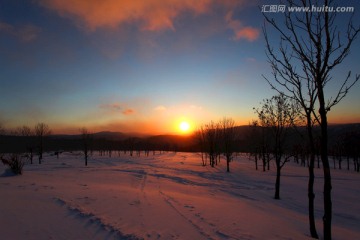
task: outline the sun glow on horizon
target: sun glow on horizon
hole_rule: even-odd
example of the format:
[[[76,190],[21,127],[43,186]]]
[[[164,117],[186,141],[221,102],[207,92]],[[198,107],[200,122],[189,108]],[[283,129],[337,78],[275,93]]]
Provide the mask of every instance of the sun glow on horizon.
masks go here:
[[[190,130],[190,124],[186,121],[181,121],[179,125],[179,128],[182,133],[188,133]]]

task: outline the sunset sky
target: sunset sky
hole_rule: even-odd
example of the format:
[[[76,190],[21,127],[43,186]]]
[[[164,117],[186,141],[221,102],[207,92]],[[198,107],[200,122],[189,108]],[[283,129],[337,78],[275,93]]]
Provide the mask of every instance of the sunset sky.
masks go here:
[[[260,8],[263,4],[278,4],[275,0],[260,1],[230,0],[144,0],[72,0],[1,0],[0,6],[0,122],[7,128],[14,128],[25,124],[31,126],[39,122],[46,122],[55,133],[78,133],[79,128],[86,127],[94,131],[108,131],[137,132],[154,134],[177,133],[180,122],[188,121],[192,128],[211,120],[218,120],[225,116],[233,118],[238,125],[245,125],[256,118],[252,107],[258,107],[261,101],[276,94],[268,85],[261,75],[271,76],[271,71],[265,53],[265,45],[262,29],[264,21]],[[360,83],[358,83],[343,101],[329,112],[329,121],[333,123],[360,122]],[[360,38],[358,37],[348,57],[339,68],[334,71],[333,82],[327,92],[332,92],[349,71],[360,74]],[[360,10],[359,0],[343,1],[346,6],[354,6],[356,11]],[[359,14],[355,12],[354,23],[360,24]],[[342,12],[341,19],[348,19],[351,14]],[[281,17],[281,13],[273,13],[276,18]]]

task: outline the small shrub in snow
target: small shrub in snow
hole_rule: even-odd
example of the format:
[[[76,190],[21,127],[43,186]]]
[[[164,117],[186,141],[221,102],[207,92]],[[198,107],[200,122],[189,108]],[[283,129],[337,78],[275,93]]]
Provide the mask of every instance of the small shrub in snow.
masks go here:
[[[24,162],[20,155],[18,154],[12,154],[6,157],[2,156],[1,155],[1,160],[4,165],[8,165],[13,173],[18,175],[19,173],[21,176],[23,170]]]

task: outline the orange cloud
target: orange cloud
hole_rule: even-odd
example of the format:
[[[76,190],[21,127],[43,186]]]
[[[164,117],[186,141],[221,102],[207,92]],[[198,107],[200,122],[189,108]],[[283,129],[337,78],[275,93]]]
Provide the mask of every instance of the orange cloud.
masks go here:
[[[228,13],[225,18],[226,21],[229,28],[233,30],[234,34],[233,40],[238,40],[245,39],[249,41],[253,41],[257,39],[259,37],[260,33],[260,31],[256,28],[247,26],[243,26],[243,24],[238,20],[234,20],[232,17],[232,12],[228,12]]]
[[[130,115],[135,113],[135,110],[131,109],[127,109],[121,112],[125,115]]]
[[[213,0],[168,0],[164,1],[158,0],[148,0],[144,1],[138,0],[104,0],[100,1],[96,0],[70,0],[66,1],[62,0],[39,0],[40,4],[48,8],[56,11],[59,15],[73,19],[90,30],[94,30],[101,27],[114,28],[126,23],[135,22],[140,24],[141,29],[152,31],[170,29],[174,30],[174,26],[173,23],[175,18],[184,12],[190,12],[196,15],[201,14],[207,11]]]
[[[127,107],[123,104],[117,103],[113,103],[109,104],[101,104],[99,107],[102,109],[104,109],[110,112],[117,113],[121,111],[122,114],[126,115],[130,115],[135,113],[135,110],[130,108],[125,108]]]
[[[259,30],[255,28],[251,27],[245,27],[239,30],[240,31],[235,32],[235,37],[233,37],[237,40],[243,39],[247,39],[248,41],[252,41],[256,40],[259,36]]]

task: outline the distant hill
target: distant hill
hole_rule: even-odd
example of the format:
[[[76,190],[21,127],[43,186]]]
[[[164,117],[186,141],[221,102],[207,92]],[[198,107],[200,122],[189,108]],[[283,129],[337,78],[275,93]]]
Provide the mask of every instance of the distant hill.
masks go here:
[[[103,132],[99,132],[92,134],[94,138],[96,138],[101,139],[99,138],[110,140],[123,140],[130,137],[130,136],[124,133],[120,132],[115,132],[105,131],[101,131]]]
[[[184,150],[193,151],[192,147],[194,146],[195,142],[195,141],[192,135],[185,135],[187,136],[179,135],[157,135],[155,136],[151,136],[146,138],[146,141],[156,146],[161,146],[167,145],[172,148],[174,148],[179,151],[186,151]]]
[[[137,133],[128,133],[104,131],[102,132],[93,133],[92,142],[94,149],[100,149],[109,148],[109,146],[115,150],[119,150],[125,148],[129,148],[130,145],[135,148],[142,149],[157,149],[183,151],[196,151],[200,149],[197,142],[193,135],[155,135],[151,136]],[[51,135],[46,142],[45,147],[47,151],[70,150],[81,150],[83,146],[82,138],[81,134],[73,135]],[[24,152],[28,148],[30,143],[33,147],[37,147],[37,141],[35,137],[27,138],[19,136],[7,136],[0,136],[0,152]],[[360,138],[360,123],[355,123],[351,124],[329,124],[329,130],[328,134],[329,138],[329,146],[335,145],[337,141],[341,140],[344,135],[351,133],[356,139]],[[248,125],[238,126],[236,128],[238,135],[236,145],[239,151],[248,151],[253,141],[249,141],[252,137],[254,129]],[[299,141],[298,131],[291,131],[294,137],[290,139],[294,142]],[[304,127],[297,129],[305,135],[306,135],[306,131]],[[315,130],[315,135],[321,134],[318,126]]]
[[[188,143],[193,141],[193,135],[179,135],[173,134],[153,135],[138,133],[125,133],[121,132],[101,131],[102,132],[92,133],[92,134],[95,139],[118,140],[124,140],[129,138],[146,139],[152,142],[164,142],[173,143],[177,142],[182,143]],[[360,123],[340,124],[332,124],[328,124],[329,136],[336,135],[346,132],[355,131],[360,132]],[[243,125],[239,126],[236,126],[237,133],[240,139],[246,138],[251,131],[252,127],[248,125]],[[81,138],[81,134],[69,135],[58,134],[54,135],[51,135],[51,138],[72,139],[76,139]]]

